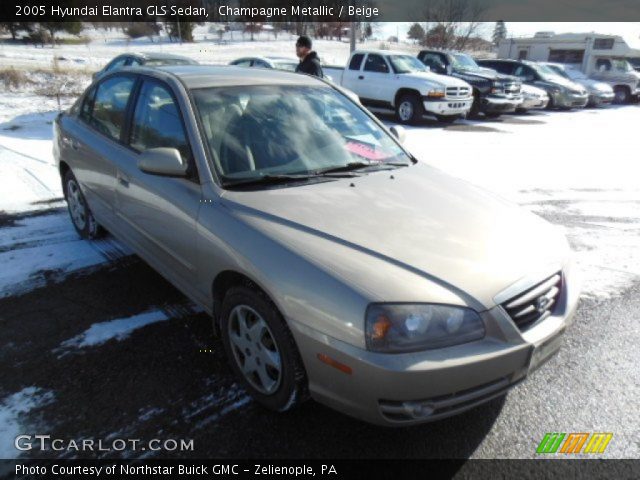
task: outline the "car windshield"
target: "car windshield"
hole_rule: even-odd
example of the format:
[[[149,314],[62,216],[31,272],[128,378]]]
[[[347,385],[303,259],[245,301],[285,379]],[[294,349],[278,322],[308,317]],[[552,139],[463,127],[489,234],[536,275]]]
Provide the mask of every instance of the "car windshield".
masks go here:
[[[624,72],[628,72],[633,71],[633,69],[627,60],[621,59],[613,59],[612,61],[613,69],[616,71]]]
[[[335,169],[350,169],[354,166],[390,166],[409,165],[412,160],[393,138],[359,107],[347,97],[330,87],[258,85],[250,86],[201,88],[193,90],[193,98],[200,117],[204,133],[215,167],[225,186],[268,177],[288,175],[311,176]]]
[[[579,70],[572,68],[567,68],[565,71],[569,78],[573,80],[585,80],[589,78],[584,74],[584,73]]]
[[[297,66],[297,62],[283,61],[275,61],[274,64],[275,68],[282,70],[291,71],[295,71]]]
[[[564,77],[552,68],[546,65],[540,64],[531,65],[538,73],[543,79],[547,80],[556,81],[560,78]]]
[[[571,78],[567,71],[565,71],[562,67],[555,65],[548,65],[548,67],[551,71],[557,75],[561,76],[566,79],[571,80]]]
[[[415,57],[408,55],[390,55],[386,58],[388,58],[393,68],[395,73],[400,74],[418,72],[424,72],[428,71],[427,67],[419,60]]]
[[[470,70],[479,70],[480,68],[477,63],[473,59],[473,58],[467,55],[463,54],[453,54],[452,57],[454,66],[459,69]]]
[[[150,66],[170,66],[191,65],[198,63],[188,59],[170,58],[165,59],[150,59],[145,62],[145,65]]]

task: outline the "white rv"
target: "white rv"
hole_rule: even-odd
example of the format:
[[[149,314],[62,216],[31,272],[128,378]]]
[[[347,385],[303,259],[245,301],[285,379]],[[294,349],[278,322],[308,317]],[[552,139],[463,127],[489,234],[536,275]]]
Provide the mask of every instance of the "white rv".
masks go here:
[[[614,89],[616,103],[625,103],[634,98],[640,97],[640,73],[635,71],[626,59],[638,56],[638,50],[630,47],[622,37],[613,35],[602,35],[594,33],[578,33],[556,34],[552,32],[539,32],[530,38],[511,38],[502,40],[499,44],[498,51],[498,58],[552,62],[565,64],[580,70],[591,78],[607,83]]]

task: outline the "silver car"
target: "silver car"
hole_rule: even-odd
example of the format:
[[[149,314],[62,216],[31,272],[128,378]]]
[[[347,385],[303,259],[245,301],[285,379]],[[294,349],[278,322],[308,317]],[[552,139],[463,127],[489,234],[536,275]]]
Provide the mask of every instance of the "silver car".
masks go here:
[[[544,65],[551,69],[559,75],[566,79],[582,85],[587,91],[589,95],[588,106],[601,106],[610,104],[614,101],[615,95],[614,90],[609,84],[588,78],[586,75],[579,70],[557,63],[545,62]]]
[[[394,134],[337,87],[312,77],[277,71],[228,67],[186,66],[150,68],[139,67],[110,73],[89,87],[72,109],[56,118],[54,148],[73,225],[88,240],[103,233],[102,227],[126,244],[214,318],[214,328],[221,336],[232,369],[257,401],[273,410],[286,411],[310,397],[353,416],[381,425],[406,425],[454,415],[505,393],[557,352],[579,298],[567,240],[554,226],[506,201],[418,161],[400,145],[401,129]]]

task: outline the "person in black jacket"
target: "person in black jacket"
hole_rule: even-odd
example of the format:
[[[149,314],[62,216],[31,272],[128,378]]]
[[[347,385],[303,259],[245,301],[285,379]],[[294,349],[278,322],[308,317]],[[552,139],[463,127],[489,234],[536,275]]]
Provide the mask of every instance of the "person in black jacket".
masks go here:
[[[300,62],[296,68],[296,72],[316,76],[321,78],[324,76],[317,53],[311,50],[312,46],[312,42],[309,37],[304,35],[299,37],[296,43],[296,54],[300,61]]]

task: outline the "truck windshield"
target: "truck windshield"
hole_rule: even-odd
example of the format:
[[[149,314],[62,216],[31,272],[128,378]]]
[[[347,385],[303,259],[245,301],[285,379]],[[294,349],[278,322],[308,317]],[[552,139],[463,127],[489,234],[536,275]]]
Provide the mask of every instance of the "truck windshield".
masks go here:
[[[470,70],[481,70],[477,63],[473,59],[473,58],[467,55],[463,54],[454,54],[452,55],[454,67],[459,69]]]
[[[428,71],[426,66],[420,61],[415,57],[408,55],[389,55],[388,58],[396,74],[401,74],[417,72],[424,72]]]
[[[615,71],[624,72],[628,72],[633,71],[633,69],[627,60],[621,59],[612,59],[612,64],[613,68]]]
[[[310,176],[319,175],[324,171],[338,169],[348,170],[353,166],[402,166],[411,164],[412,160],[399,144],[362,109],[345,96],[330,87],[269,85],[201,88],[192,90],[195,105],[200,117],[205,142],[208,146],[215,167],[225,186],[284,175]]]

